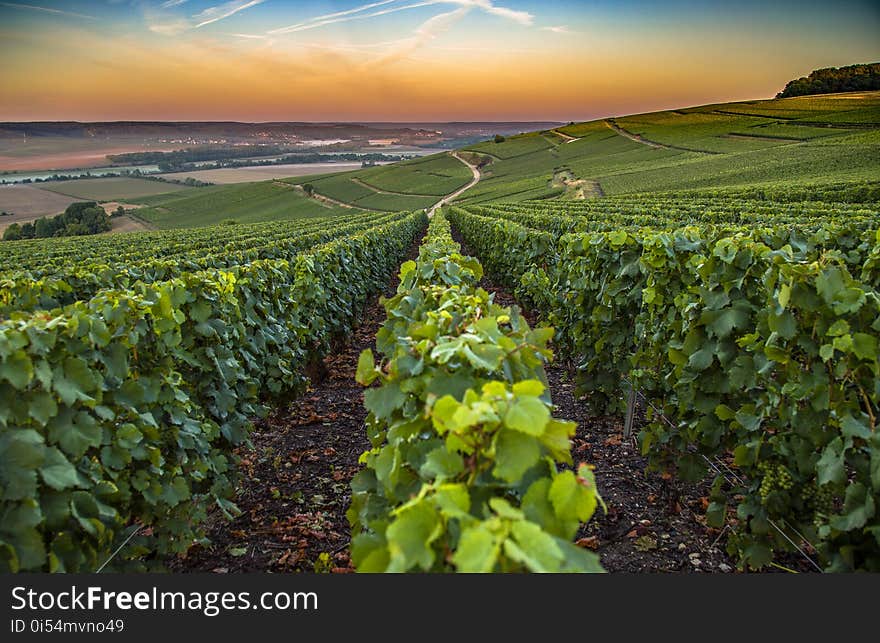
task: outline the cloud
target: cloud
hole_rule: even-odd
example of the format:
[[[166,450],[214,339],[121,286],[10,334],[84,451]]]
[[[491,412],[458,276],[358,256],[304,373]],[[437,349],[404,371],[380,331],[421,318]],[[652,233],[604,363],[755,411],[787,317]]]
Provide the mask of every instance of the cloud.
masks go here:
[[[313,21],[339,17],[359,13],[377,7],[400,1],[398,0],[379,0],[381,1],[374,2],[354,8],[321,16],[307,20],[306,22],[310,22]]]
[[[239,12],[260,4],[265,0],[248,0],[243,2],[239,0],[233,0],[222,5],[209,8],[192,17],[196,21],[195,28],[197,29],[232,16]]]
[[[199,29],[211,24],[230,17],[240,12],[260,4],[266,0],[233,0],[224,4],[210,7],[189,18],[181,17],[168,13],[146,13],[145,16],[149,30],[162,35],[175,36],[189,30]],[[172,8],[185,2],[188,0],[168,0],[161,5],[162,8]]]
[[[422,23],[415,31],[413,36],[398,42],[396,46],[376,60],[371,64],[389,64],[407,56],[448,30],[470,12],[472,8],[466,6],[449,12],[436,15]]]
[[[559,34],[570,34],[575,33],[568,28],[568,27],[564,25],[558,26],[546,26],[541,28],[542,30],[551,32]]]
[[[40,12],[92,20],[98,19],[94,16],[93,16],[67,11],[39,6],[18,3],[0,2],[0,6],[3,6],[16,9],[32,10]]]
[[[160,21],[148,20],[148,29],[155,33],[166,36],[175,36],[192,29],[192,23],[185,18],[176,18],[174,19],[164,19]]]
[[[367,19],[418,8],[439,5],[457,5],[463,9],[478,8],[490,14],[512,20],[527,27],[534,23],[534,16],[528,12],[515,10],[494,5],[493,0],[424,0],[407,4],[398,4],[401,0],[384,0],[363,5],[349,10],[321,15],[290,25],[270,30],[268,33],[276,35],[305,31],[336,23]],[[374,11],[369,11],[383,5],[385,8]]]
[[[369,13],[362,13],[367,9],[382,4],[389,4],[389,2],[375,3],[344,12],[320,16],[295,24],[271,30],[267,33],[276,35],[299,32],[337,23],[376,17],[410,9],[434,5],[446,0],[423,0],[425,1],[380,10]]]
[[[513,20],[525,26],[531,26],[534,21],[534,16],[528,12],[515,10],[503,7],[494,6],[491,1],[478,1],[474,3],[487,12],[491,14]]]

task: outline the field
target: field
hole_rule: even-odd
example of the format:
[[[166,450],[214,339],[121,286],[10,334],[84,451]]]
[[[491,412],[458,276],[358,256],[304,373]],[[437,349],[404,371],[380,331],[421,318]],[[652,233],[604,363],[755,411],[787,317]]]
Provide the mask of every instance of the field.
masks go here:
[[[4,490],[0,514],[17,516],[0,524],[0,571],[93,571],[110,556],[113,570],[164,567],[174,571],[551,572],[638,571],[880,571],[880,121],[878,92],[705,106],[582,123],[546,131],[471,145],[459,155],[440,154],[386,167],[127,197],[156,231],[0,243],[0,452]],[[80,198],[139,188],[140,182],[70,181]],[[480,163],[480,178],[450,206],[424,211],[472,180],[469,163]]]
[[[149,151],[169,151],[175,147],[157,142],[145,143],[142,137],[117,137],[111,142],[103,139],[80,138],[76,139],[64,136],[40,136],[24,139],[19,136],[0,136],[0,171],[17,170],[54,170],[75,169],[104,166],[108,165],[108,155],[132,152]]]
[[[561,127],[557,130],[575,141],[549,131],[524,134],[470,146],[467,151],[488,162],[482,165],[480,182],[457,199],[464,204],[555,198],[566,200],[595,196],[664,191],[816,185],[876,180],[880,155],[880,92],[721,104],[622,117]],[[246,222],[347,212],[344,204],[357,210],[391,211],[429,208],[470,181],[470,169],[448,154],[435,154],[404,162],[371,168],[327,173],[328,167],[274,167],[211,170],[170,175],[176,178],[191,176],[218,183],[247,181],[226,194],[222,188],[152,197],[178,190],[179,186],[128,179],[81,180],[43,185],[48,189],[82,198],[115,200],[122,199],[151,206],[142,215],[159,228],[209,225],[230,218]],[[294,185],[310,185],[318,199],[305,199],[302,193],[287,194],[274,183],[251,189],[251,180],[270,177]]]
[[[231,219],[241,223],[246,223],[350,214],[353,210],[329,205],[307,197],[304,193],[285,183],[270,181],[206,187],[149,197],[140,197],[130,200],[146,206],[138,210],[138,217],[158,228],[174,228],[213,225]]]
[[[307,164],[291,164],[234,168],[226,168],[173,173],[159,176],[174,180],[184,180],[191,177],[197,180],[218,184],[238,183],[314,175],[355,170],[361,168],[361,163],[311,163]]]
[[[79,199],[58,194],[28,185],[0,186],[0,210],[14,215],[0,217],[0,234],[10,223],[20,223],[33,220],[42,216],[57,214],[64,211],[69,204]]]
[[[346,173],[291,179],[292,183],[300,185],[310,184],[317,193],[354,206],[378,210],[417,209],[431,207],[442,197],[455,191],[468,183],[472,175],[466,165],[447,154],[437,154],[403,162]]]
[[[47,182],[40,185],[42,189],[82,200],[105,201],[109,200],[132,199],[164,194],[184,192],[194,189],[186,186],[144,179],[120,177],[110,177],[91,179],[76,179],[67,181]]]

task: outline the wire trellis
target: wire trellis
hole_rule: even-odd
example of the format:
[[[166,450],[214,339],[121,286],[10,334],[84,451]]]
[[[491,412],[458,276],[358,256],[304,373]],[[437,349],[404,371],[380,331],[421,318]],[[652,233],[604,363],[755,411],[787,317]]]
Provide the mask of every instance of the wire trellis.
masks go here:
[[[623,381],[629,386],[629,391],[624,429],[624,438],[630,438],[632,431],[636,405],[636,398],[639,397],[653,412],[673,429],[678,427],[640,391],[633,384],[628,378],[622,377]],[[722,460],[715,456],[711,459],[703,454],[698,454],[706,462],[708,466],[721,476],[732,486],[743,486],[745,482],[742,477],[735,472]],[[768,523],[815,569],[819,572],[823,572],[821,566],[773,520],[768,518]],[[783,519],[782,522],[795,536],[815,550],[816,548],[805,536]]]

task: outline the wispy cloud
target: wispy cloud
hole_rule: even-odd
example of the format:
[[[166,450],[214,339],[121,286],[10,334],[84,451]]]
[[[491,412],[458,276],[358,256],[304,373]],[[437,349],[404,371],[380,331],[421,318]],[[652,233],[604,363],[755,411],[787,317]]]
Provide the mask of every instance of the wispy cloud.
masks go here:
[[[534,16],[528,12],[524,11],[520,11],[493,5],[489,0],[475,0],[474,4],[478,6],[482,9],[491,14],[513,20],[525,26],[531,26],[534,21]]]
[[[194,16],[193,19],[196,23],[194,27],[197,29],[232,16],[242,11],[260,4],[265,0],[249,0],[245,1],[237,0],[233,0],[222,5],[211,7]]]
[[[192,22],[185,18],[171,18],[151,19],[148,15],[147,25],[149,30],[160,35],[171,36],[176,36],[192,28]]]
[[[317,28],[332,24],[376,17],[411,9],[437,4],[437,0],[425,0],[425,1],[364,13],[369,9],[382,4],[390,4],[390,2],[376,3],[366,5],[344,12],[339,12],[335,14],[328,14],[290,25],[270,30],[268,34],[279,35],[298,32]]]
[[[541,27],[542,30],[551,32],[559,34],[570,34],[575,33],[563,24],[558,26],[549,26]]]
[[[321,15],[290,25],[270,30],[269,34],[278,35],[309,30],[336,23],[373,18],[399,12],[423,7],[439,5],[457,5],[463,9],[478,8],[490,14],[513,20],[525,26],[533,25],[534,16],[528,12],[515,10],[494,5],[493,0],[425,0],[403,4],[398,0],[385,0],[380,2],[369,3],[349,10]]]
[[[173,12],[163,11],[156,12],[145,10],[145,17],[149,30],[162,35],[175,36],[190,30],[198,29],[230,17],[240,12],[260,4],[266,0],[232,0],[226,3],[206,8],[199,13],[187,18]],[[168,0],[159,7],[167,10],[183,4],[188,0]]]
[[[387,52],[371,64],[387,64],[402,59],[447,31],[471,11],[472,7],[462,7],[449,12],[436,15],[422,23],[415,31],[412,37],[400,41]]]
[[[96,17],[79,13],[39,6],[26,4],[5,2],[0,2],[0,6],[3,6],[16,9],[30,10],[58,15],[67,16],[91,20],[96,20]]]

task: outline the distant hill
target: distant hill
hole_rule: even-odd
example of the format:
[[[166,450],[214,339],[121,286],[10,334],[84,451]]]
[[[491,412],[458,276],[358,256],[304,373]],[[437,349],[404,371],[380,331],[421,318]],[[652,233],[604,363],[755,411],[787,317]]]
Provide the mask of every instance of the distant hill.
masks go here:
[[[870,64],[859,64],[836,68],[826,68],[815,70],[807,76],[788,82],[782,92],[778,93],[776,98],[784,98],[800,96],[857,91],[867,91],[880,90],[880,62]]]
[[[497,133],[511,134],[556,126],[556,122],[496,122],[416,123],[337,123],[277,122],[256,123],[236,122],[151,122],[145,121],[69,122],[0,122],[0,139],[43,138],[114,140],[135,138],[195,144],[251,142],[276,143],[300,140],[349,140],[364,143],[371,140],[393,140],[405,144],[418,146],[471,137],[489,138]]]

